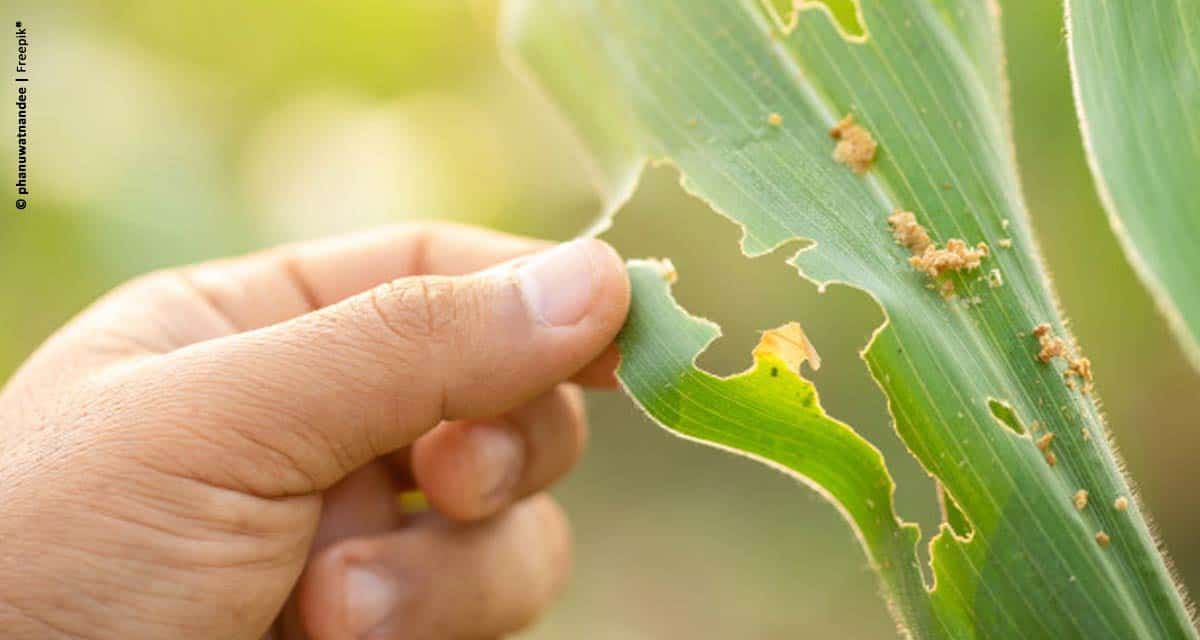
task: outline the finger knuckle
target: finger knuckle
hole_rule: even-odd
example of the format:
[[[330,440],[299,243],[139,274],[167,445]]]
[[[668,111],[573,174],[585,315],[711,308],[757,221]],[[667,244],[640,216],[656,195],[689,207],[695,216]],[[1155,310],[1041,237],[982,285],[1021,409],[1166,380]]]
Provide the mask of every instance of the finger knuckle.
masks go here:
[[[177,297],[186,292],[185,278],[182,271],[175,269],[161,269],[137,276],[119,285],[111,291],[107,297],[112,298],[142,298],[151,299],[163,297]]]
[[[458,293],[456,283],[452,278],[433,277],[404,278],[378,287],[369,294],[369,301],[379,328],[393,338],[407,341],[418,340],[423,342],[445,340],[448,328],[454,324],[457,314],[455,300]]]

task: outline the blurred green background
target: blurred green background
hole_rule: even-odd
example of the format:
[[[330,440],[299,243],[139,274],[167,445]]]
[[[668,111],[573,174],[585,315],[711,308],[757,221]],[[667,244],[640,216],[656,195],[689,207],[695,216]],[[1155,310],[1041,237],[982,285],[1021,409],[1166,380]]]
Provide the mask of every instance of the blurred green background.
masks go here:
[[[547,105],[504,65],[495,46],[495,0],[393,0],[317,1],[9,0],[7,17],[26,21],[32,36],[31,208],[17,213],[9,185],[0,219],[0,379],[6,378],[47,335],[104,290],[148,270],[386,222],[438,217],[564,240],[585,227],[598,207],[567,131]],[[561,604],[524,638],[887,638],[895,635],[858,546],[834,509],[786,477],[732,456],[673,439],[643,418],[622,395],[594,396],[590,455],[557,492],[573,519],[577,545],[575,580]],[[1200,468],[1199,375],[1190,370],[1115,244],[1084,164],[1071,98],[1060,5],[1042,0],[1002,0],[1018,151],[1027,197],[1062,303],[1093,362],[1115,437],[1183,582],[1200,591]],[[865,295],[840,286],[820,295],[773,255],[747,261],[738,254],[736,227],[680,193],[673,170],[654,169],[608,237],[627,256],[670,256],[682,275],[676,291],[686,306],[721,323],[727,334],[701,360],[715,372],[743,369],[760,329],[800,319],[825,358],[815,378],[827,408],[881,446],[897,478],[899,510],[931,532],[937,521],[933,487],[893,435],[880,394],[856,355],[882,316]]]

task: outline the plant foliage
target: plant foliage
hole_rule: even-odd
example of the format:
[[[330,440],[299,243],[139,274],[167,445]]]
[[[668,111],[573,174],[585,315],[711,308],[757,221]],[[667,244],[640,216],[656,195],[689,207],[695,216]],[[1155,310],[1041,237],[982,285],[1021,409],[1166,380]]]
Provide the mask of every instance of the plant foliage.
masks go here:
[[[764,0],[512,0],[505,7],[504,36],[521,63],[564,110],[594,159],[593,168],[610,216],[630,196],[647,161],[670,162],[680,170],[682,187],[743,227],[742,251],[757,256],[798,240],[806,243],[788,261],[819,286],[842,282],[871,294],[887,315],[862,355],[884,392],[900,438],[941,487],[947,520],[932,538],[932,582],[923,577],[916,550],[921,534],[894,513],[892,481],[879,452],[845,425],[826,415],[797,366],[810,353],[797,326],[767,332],[748,372],[724,379],[697,369],[693,360],[719,332],[714,325],[689,316],[670,298],[667,264],[632,262],[634,306],[620,341],[623,359],[619,374],[631,395],[659,423],[678,434],[758,459],[807,481],[835,504],[856,532],[903,629],[919,638],[1196,638],[1188,613],[1114,458],[1090,383],[1091,368],[1068,335],[1049,288],[1019,188],[1012,153],[996,12],[986,0],[862,0],[856,19],[862,35],[845,33],[821,3],[790,7]]]
[[[1193,0],[1110,0],[1066,2],[1070,57],[1075,84],[1076,102],[1092,171],[1113,226],[1130,261],[1149,288],[1195,364],[1200,367],[1200,250],[1200,198],[1194,196],[1200,172],[1200,2]]]

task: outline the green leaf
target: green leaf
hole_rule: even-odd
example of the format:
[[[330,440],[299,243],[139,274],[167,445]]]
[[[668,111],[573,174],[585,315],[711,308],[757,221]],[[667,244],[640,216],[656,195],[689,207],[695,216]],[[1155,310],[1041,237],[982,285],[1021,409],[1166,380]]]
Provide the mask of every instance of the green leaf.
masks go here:
[[[1090,165],[1103,203],[1128,258],[1150,290],[1196,366],[1200,367],[1200,234],[1200,200],[1195,194],[1200,174],[1200,3],[1195,0],[1089,0],[1067,3],[1068,40],[1077,107]]]
[[[632,261],[628,269],[636,293],[628,322],[619,339],[623,354],[619,375],[629,392],[656,421],[669,427],[681,437],[715,445],[775,467],[809,484],[837,505],[858,536],[891,592],[909,594],[896,600],[896,607],[921,606],[922,611],[906,611],[902,618],[928,617],[916,551],[919,532],[917,525],[901,523],[893,511],[893,483],[879,451],[845,425],[826,415],[811,383],[797,375],[802,358],[789,358],[764,340],[754,354],[754,366],[738,375],[723,379],[695,368],[692,361],[721,333],[716,325],[687,315],[669,296],[670,268],[656,262]],[[778,337],[782,329],[765,335]]]
[[[858,533],[900,625],[919,638],[1196,638],[1184,606],[1109,447],[1100,413],[1080,376],[1064,377],[1069,361],[1086,370],[1059,315],[1031,235],[1012,157],[996,15],[986,0],[863,0],[857,18],[863,37],[845,37],[822,4],[808,3],[791,16],[778,13],[775,0],[525,0],[506,3],[503,34],[525,69],[565,110],[594,159],[593,168],[610,214],[629,197],[646,162],[668,162],[679,168],[682,187],[743,227],[743,252],[758,256],[800,239],[807,243],[788,260],[808,280],[854,285],[876,299],[888,317],[862,355],[885,395],[902,441],[940,485],[948,521],[931,541],[933,582],[927,585],[916,560],[917,528],[898,519],[891,502],[892,483],[878,451],[820,409],[809,383],[783,371],[768,349],[745,374],[723,380],[697,369],[693,359],[718,332],[671,303],[662,266],[633,263],[634,306],[620,341],[623,359],[619,374],[631,394],[657,422],[681,435],[754,457],[806,479],[836,504]],[[980,266],[931,277],[910,265],[911,250],[894,241],[887,217],[896,209],[910,210],[940,248],[955,239],[992,248]],[[835,160],[830,129],[849,113],[879,142],[874,161],[861,176]],[[1037,357],[1043,346],[1032,331],[1045,322],[1048,363]],[[1073,496],[1087,490],[1089,503],[1077,510]],[[950,300],[938,293],[947,281],[956,289]],[[1112,506],[1120,496],[1130,502],[1124,511]]]

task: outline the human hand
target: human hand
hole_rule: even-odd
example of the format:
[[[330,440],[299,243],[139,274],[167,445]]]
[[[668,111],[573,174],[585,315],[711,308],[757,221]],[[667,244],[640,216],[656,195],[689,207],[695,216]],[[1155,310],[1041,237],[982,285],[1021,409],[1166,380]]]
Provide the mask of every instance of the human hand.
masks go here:
[[[561,511],[540,491],[568,470],[580,452],[586,431],[580,393],[572,383],[611,385],[616,355],[611,345],[628,309],[629,284],[617,253],[600,241],[580,240],[530,256],[542,243],[458,226],[426,225],[402,227],[149,275],[118,288],[67,325],[38,350],[0,393],[0,627],[8,638],[192,638],[215,639],[490,638],[516,630],[535,618],[561,586],[569,567],[567,530]],[[424,492],[434,510],[413,514],[399,508],[397,492],[416,487]]]

